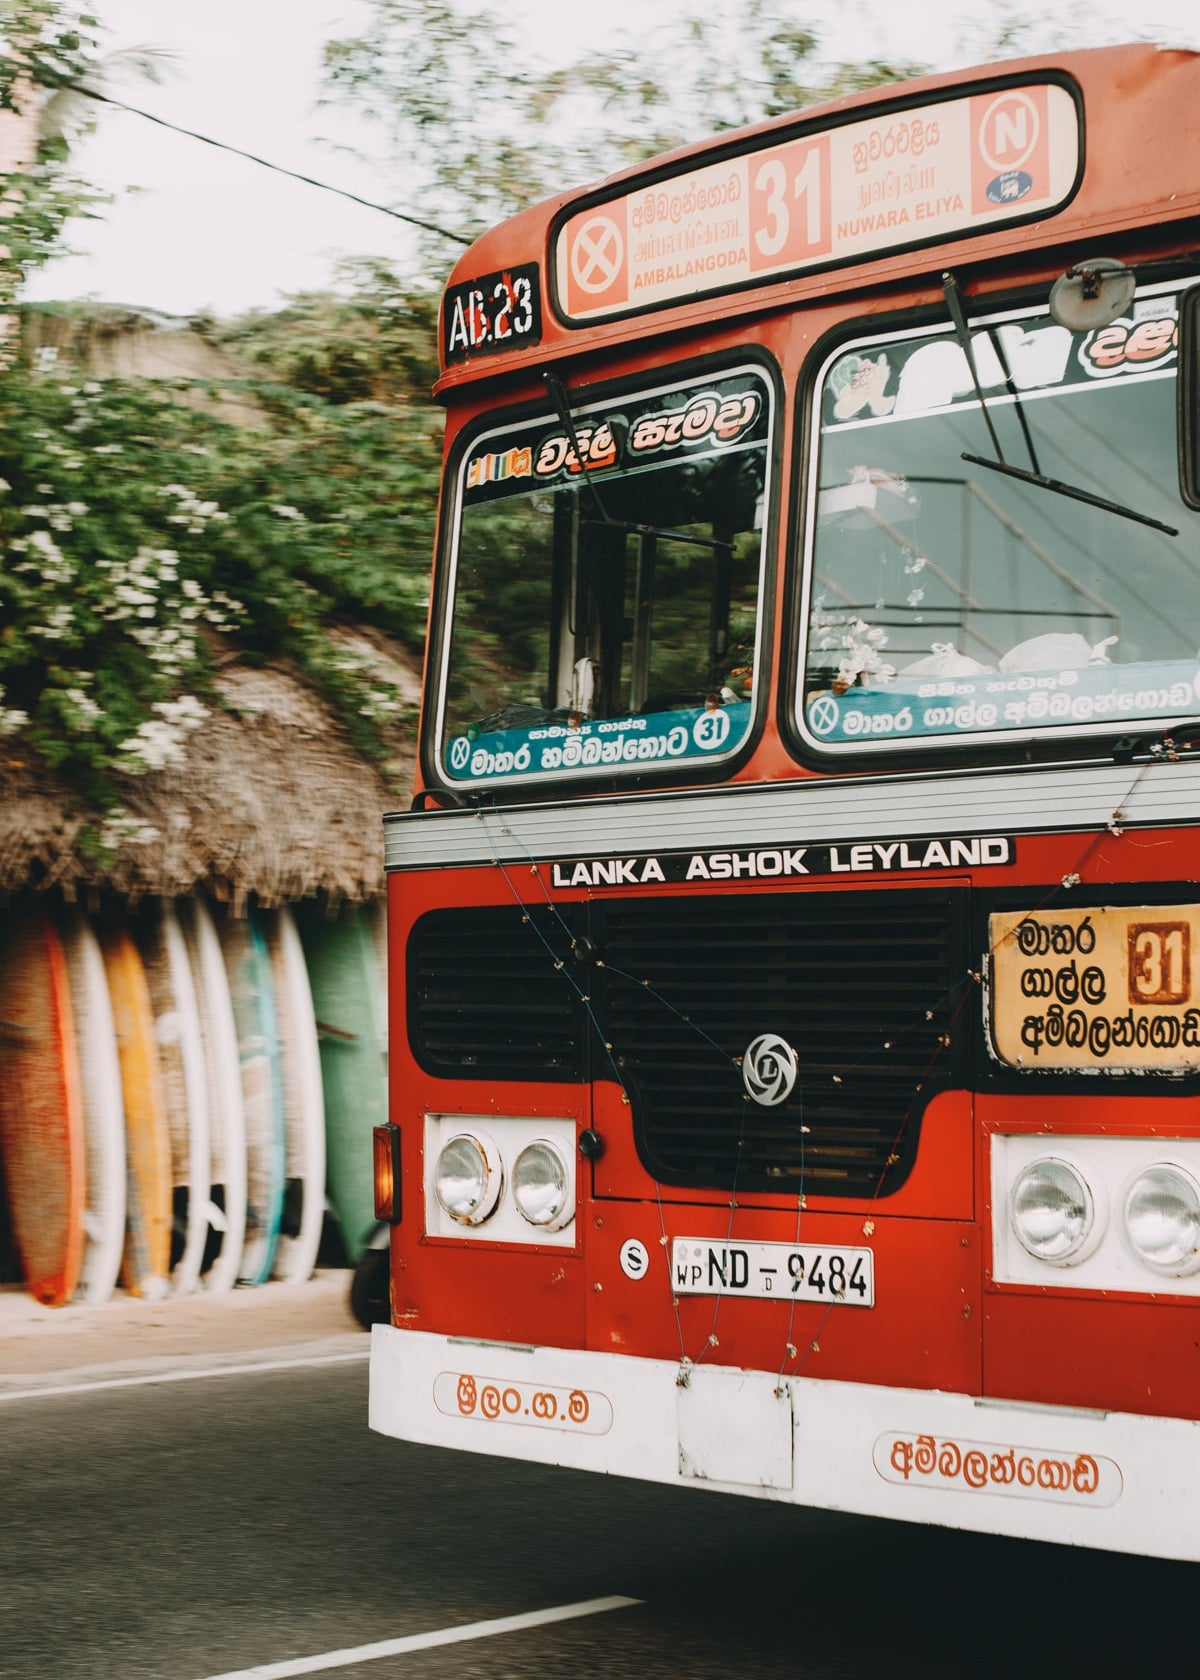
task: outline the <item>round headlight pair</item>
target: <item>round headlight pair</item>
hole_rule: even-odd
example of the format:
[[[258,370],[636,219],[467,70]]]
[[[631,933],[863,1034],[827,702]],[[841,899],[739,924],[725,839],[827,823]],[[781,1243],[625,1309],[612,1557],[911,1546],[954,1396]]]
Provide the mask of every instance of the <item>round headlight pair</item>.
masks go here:
[[[471,1227],[482,1225],[495,1211],[504,1187],[503,1161],[492,1140],[482,1133],[461,1133],[450,1139],[438,1155],[433,1185],[439,1204],[452,1220]],[[512,1197],[519,1213],[532,1227],[553,1232],[564,1227],[574,1215],[574,1208],[570,1198],[571,1178],[565,1154],[555,1142],[536,1138],[519,1152],[512,1170]]]
[[[1104,1231],[1103,1188],[1095,1192],[1076,1163],[1049,1156],[1025,1166],[1013,1185],[1010,1204],[1013,1230],[1024,1250],[1036,1259],[1060,1266],[1077,1264],[1094,1251]],[[1133,1253],[1148,1269],[1164,1275],[1181,1276],[1200,1268],[1200,1187],[1190,1173],[1172,1163],[1157,1163],[1140,1171],[1126,1192],[1123,1207],[1124,1234]]]

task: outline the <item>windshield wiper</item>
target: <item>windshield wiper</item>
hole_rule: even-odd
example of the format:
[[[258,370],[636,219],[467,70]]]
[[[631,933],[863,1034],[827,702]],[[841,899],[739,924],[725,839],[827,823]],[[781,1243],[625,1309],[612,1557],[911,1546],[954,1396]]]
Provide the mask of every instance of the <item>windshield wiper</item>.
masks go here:
[[[956,338],[964,353],[976,396],[988,430],[997,459],[991,459],[966,452],[960,454],[964,461],[996,471],[1024,482],[1142,524],[1171,536],[1179,536],[1178,528],[1124,505],[1105,498],[1083,488],[1049,477],[1036,469],[1036,460],[1027,428],[1026,435],[1035,464],[1033,469],[1018,468],[1006,461],[979,378],[972,340],[967,326],[958,278],[951,270],[943,273],[943,287]],[[1010,378],[1009,387],[1024,429],[1023,407]]]
[[[606,527],[628,535],[651,536],[715,552],[729,546],[722,542],[659,526],[617,519],[611,516],[606,508],[577,434],[565,387],[553,370],[545,368],[542,377],[576,459],[601,523]]]
[[[1001,460],[995,461],[966,452],[961,452],[961,460],[988,468],[1022,481],[1143,524],[1171,536],[1179,536],[1178,528],[1086,490],[1036,472],[1020,468]]]

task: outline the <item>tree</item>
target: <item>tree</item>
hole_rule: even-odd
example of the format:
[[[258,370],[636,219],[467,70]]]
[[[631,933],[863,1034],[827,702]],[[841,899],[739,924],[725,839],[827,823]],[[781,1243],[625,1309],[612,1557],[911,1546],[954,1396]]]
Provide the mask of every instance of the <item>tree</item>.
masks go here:
[[[471,12],[450,0],[373,0],[370,25],[361,35],[330,41],[325,49],[329,96],[354,108],[376,127],[404,185],[405,198],[443,226],[471,235],[532,201],[722,129],[732,128],[859,88],[919,72],[912,63],[823,64],[815,32],[795,22],[779,21],[776,0],[735,0],[730,6],[676,19],[609,53],[594,52],[563,68],[533,64],[495,10]],[[444,269],[447,244],[426,239],[421,254]]]
[[[3,149],[12,153],[0,203],[4,243],[0,251],[0,316],[10,316],[22,275],[57,247],[67,218],[83,213],[97,201],[67,168],[68,142],[61,128],[41,122],[49,87],[76,80],[89,73],[95,48],[94,18],[56,0],[4,0],[0,7],[0,124],[7,124],[8,143]]]
[[[158,81],[169,56],[148,46],[106,55],[101,53],[96,15],[65,0],[0,0],[0,123],[8,122],[14,134],[15,170],[8,161],[0,209],[5,243],[0,249],[0,314],[7,315],[14,303],[23,274],[61,249],[62,230],[69,218],[91,215],[104,199],[71,173],[70,146],[93,126],[105,87],[126,77]]]

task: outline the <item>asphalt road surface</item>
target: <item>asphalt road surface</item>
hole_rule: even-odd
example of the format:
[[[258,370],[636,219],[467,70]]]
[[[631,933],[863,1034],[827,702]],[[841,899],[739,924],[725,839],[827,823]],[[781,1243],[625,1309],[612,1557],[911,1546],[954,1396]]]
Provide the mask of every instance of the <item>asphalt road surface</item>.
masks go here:
[[[796,1680],[1028,1680],[1063,1674],[1144,1677],[1197,1672],[1194,1568],[796,1511],[694,1490],[665,1489],[392,1443],[366,1431],[366,1365],[352,1350],[326,1363],[224,1373],[10,1399],[0,1406],[0,1673],[8,1680],[267,1680],[307,1671],[355,1680],[566,1680],[581,1676],[658,1680],[775,1676]],[[526,1617],[496,1631],[475,1624]],[[332,1667],[333,1653],[360,1653]]]

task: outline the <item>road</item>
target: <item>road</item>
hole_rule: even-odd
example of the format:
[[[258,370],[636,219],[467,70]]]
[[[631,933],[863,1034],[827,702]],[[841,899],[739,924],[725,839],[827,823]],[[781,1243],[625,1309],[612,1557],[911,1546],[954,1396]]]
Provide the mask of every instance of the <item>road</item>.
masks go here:
[[[0,1406],[0,1673],[8,1680],[245,1680],[292,1660],[623,1595],[639,1603],[519,1629],[310,1671],[356,1680],[709,1680],[785,1676],[793,1680],[1011,1680],[1031,1674],[1144,1675],[1194,1672],[1193,1568],[782,1509],[696,1490],[664,1489],[400,1445],[370,1435],[365,1426],[367,1366],[352,1356],[339,1362],[21,1398]]]

